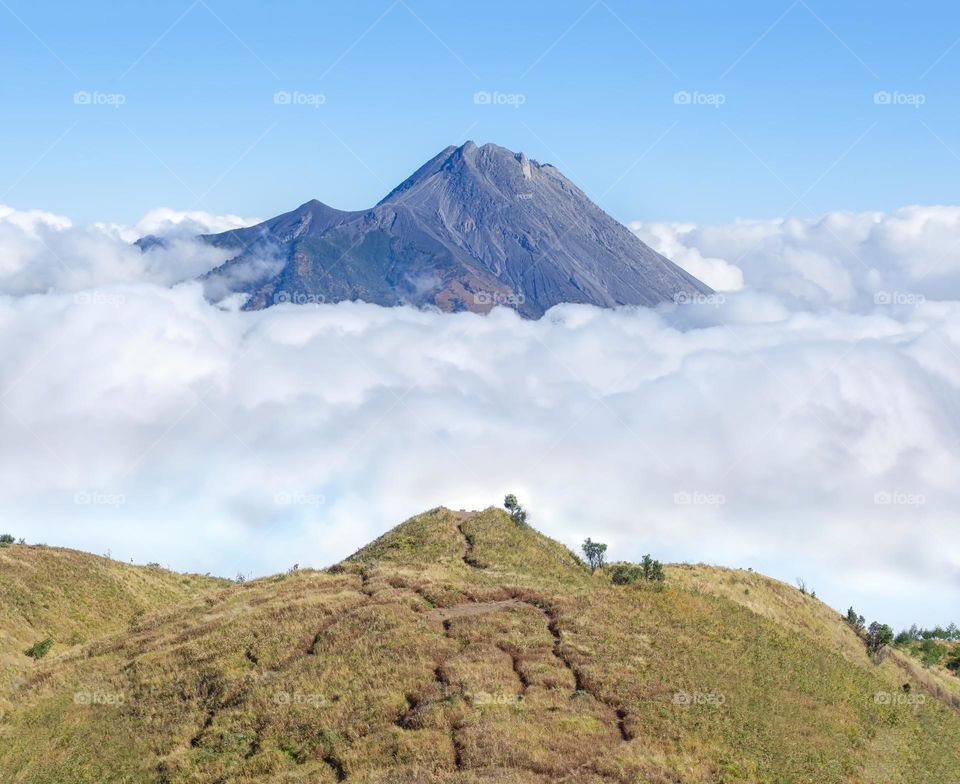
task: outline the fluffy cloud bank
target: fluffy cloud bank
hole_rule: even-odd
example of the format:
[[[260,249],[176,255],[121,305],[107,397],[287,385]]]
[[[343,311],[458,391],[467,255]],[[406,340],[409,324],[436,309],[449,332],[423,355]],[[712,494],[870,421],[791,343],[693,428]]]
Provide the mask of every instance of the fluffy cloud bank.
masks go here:
[[[960,299],[960,206],[910,206],[890,214],[834,212],[820,219],[740,220],[730,224],[700,227],[692,224],[631,222],[630,227],[637,235],[720,291],[737,291],[746,287],[779,295],[797,307],[839,307],[862,311],[885,299],[906,301],[923,297],[934,299]]]
[[[166,285],[193,278],[226,261],[228,253],[194,242],[192,238],[201,233],[225,231],[255,222],[234,216],[214,216],[201,212],[181,212],[165,209],[151,211],[136,225],[97,224],[86,227],[75,227],[69,219],[40,211],[18,211],[0,205],[0,293],[16,296],[52,291],[79,291],[110,283],[146,281]],[[166,244],[143,254],[132,242],[140,238],[152,234],[165,236]]]
[[[816,223],[737,223],[727,227],[636,227],[690,250],[732,282],[722,304],[609,311],[562,305],[537,322],[523,322],[510,311],[449,315],[352,303],[323,306],[280,306],[252,314],[210,304],[190,277],[212,260],[161,249],[132,256],[123,227],[75,228],[52,215],[0,212],[0,287],[0,520],[17,536],[227,575],[333,563],[404,517],[438,504],[470,508],[496,503],[509,490],[523,497],[540,529],[574,546],[587,535],[607,541],[615,557],[697,560],[758,569],[790,581],[800,575],[829,602],[899,623],[949,621],[960,597],[960,545],[955,534],[957,446],[960,441],[960,305],[949,251],[958,210],[912,208],[887,216],[830,216]],[[59,238],[63,262],[85,274],[69,276],[51,261],[44,246]],[[877,284],[923,296],[876,303]],[[871,267],[830,247],[835,233]]]

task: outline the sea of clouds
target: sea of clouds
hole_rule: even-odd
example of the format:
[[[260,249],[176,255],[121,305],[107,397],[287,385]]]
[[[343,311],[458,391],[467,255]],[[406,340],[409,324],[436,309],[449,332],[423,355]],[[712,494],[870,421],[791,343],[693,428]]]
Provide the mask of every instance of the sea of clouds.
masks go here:
[[[534,526],[574,547],[587,536],[609,542],[612,558],[700,561],[756,569],[791,582],[798,576],[830,603],[899,625],[953,621],[960,593],[958,456],[960,445],[960,207],[908,207],[893,213],[834,213],[817,220],[738,221],[727,225],[630,224],[636,234],[714,287],[719,294],[700,303],[609,310],[566,304],[532,323],[501,307],[486,316],[385,308],[359,303],[279,307],[244,313],[235,298],[212,303],[195,278],[225,260],[224,252],[193,242],[193,235],[251,224],[253,219],[157,210],[134,226],[76,226],[59,215],[0,209],[0,529],[28,539],[205,572],[258,574],[337,561],[405,517],[437,505],[478,509],[514,491],[528,505]],[[144,253],[130,243],[147,233],[168,239]]]

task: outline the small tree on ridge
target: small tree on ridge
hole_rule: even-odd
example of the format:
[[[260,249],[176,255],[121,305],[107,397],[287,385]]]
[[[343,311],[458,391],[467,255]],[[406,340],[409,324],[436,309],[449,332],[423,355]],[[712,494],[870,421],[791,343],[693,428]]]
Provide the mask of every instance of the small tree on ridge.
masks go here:
[[[508,494],[504,500],[504,506],[508,511],[512,520],[518,525],[523,526],[527,524],[527,512],[519,503],[517,497],[513,494]]]
[[[605,559],[605,554],[608,546],[604,543],[594,542],[588,537],[584,542],[582,546],[582,550],[587,561],[593,571],[603,566]]]

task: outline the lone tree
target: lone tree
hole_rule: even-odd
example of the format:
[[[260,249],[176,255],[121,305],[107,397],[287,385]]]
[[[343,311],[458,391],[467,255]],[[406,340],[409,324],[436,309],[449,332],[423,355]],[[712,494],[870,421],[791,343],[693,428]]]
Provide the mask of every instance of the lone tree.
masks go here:
[[[874,621],[867,630],[866,641],[867,651],[876,658],[894,639],[894,635],[892,630],[888,625]]]
[[[582,546],[582,550],[587,561],[593,571],[603,566],[605,559],[605,554],[608,546],[604,543],[594,542],[588,537],[584,542]]]
[[[858,615],[852,606],[848,610],[845,619],[849,626],[858,634],[862,634],[865,627],[865,619],[862,615]]]
[[[508,494],[504,500],[504,506],[508,511],[512,520],[518,525],[523,526],[527,524],[527,512],[519,503],[517,497],[513,494]]]

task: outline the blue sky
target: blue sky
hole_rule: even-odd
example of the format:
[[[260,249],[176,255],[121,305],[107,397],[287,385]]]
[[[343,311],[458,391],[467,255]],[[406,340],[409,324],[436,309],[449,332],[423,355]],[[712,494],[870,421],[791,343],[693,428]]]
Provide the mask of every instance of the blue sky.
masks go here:
[[[369,206],[426,159],[450,143],[493,141],[556,164],[618,219],[721,221],[742,217],[812,216],[838,209],[887,211],[907,204],[954,203],[960,166],[956,80],[960,59],[960,9],[954,3],[831,3],[815,0],[721,3],[603,0],[513,3],[496,0],[464,7],[434,0],[356,0],[350,3],[254,3],[213,0],[119,3],[1,1],[0,6],[0,99],[4,108],[4,143],[0,152],[0,204],[54,211],[80,221],[132,221],[155,206],[267,217],[315,197],[344,209]],[[496,92],[504,103],[477,104],[474,94]],[[286,106],[273,102],[277,91],[301,95]],[[895,96],[888,104],[874,102],[877,91]],[[92,95],[90,103],[75,103],[76,92]],[[688,104],[675,102],[677,92],[692,96]]]

